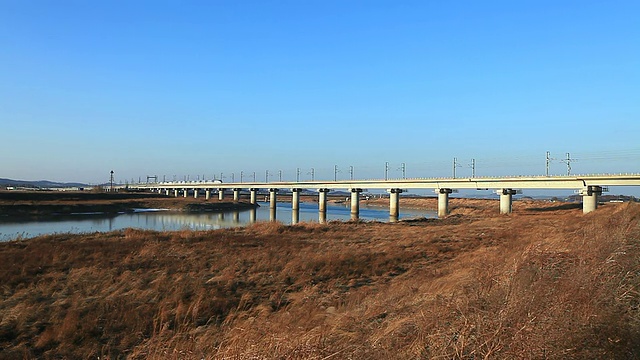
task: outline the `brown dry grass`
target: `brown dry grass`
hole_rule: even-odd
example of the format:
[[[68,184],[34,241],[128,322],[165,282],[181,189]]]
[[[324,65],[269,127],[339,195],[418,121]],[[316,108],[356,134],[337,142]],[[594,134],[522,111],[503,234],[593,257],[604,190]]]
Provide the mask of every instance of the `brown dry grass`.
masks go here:
[[[0,311],[0,358],[201,359],[488,359],[631,359],[640,357],[640,248],[640,204],[607,205],[586,216],[578,209],[555,209],[551,204],[516,202],[512,216],[498,216],[495,201],[462,201],[452,205],[453,215],[445,219],[389,223],[332,222],[328,225],[308,224],[285,226],[278,223],[259,223],[248,227],[204,232],[160,232],[128,230],[104,234],[47,236],[29,240],[0,244],[1,299]]]

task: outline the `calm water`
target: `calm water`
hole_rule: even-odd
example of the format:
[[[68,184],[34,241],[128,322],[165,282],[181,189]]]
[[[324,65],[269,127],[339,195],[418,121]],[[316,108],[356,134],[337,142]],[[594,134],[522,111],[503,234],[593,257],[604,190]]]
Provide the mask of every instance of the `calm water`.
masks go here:
[[[0,218],[0,241],[6,241],[18,238],[28,238],[44,234],[65,233],[80,233],[103,232],[128,228],[150,229],[159,231],[188,229],[197,230],[207,230],[241,226],[248,224],[252,219],[252,209],[232,212],[186,213],[158,211],[146,211],[108,216],[101,214],[61,216],[45,220],[29,221],[18,221]],[[361,204],[360,211],[360,220],[389,221],[389,216],[388,208],[376,207],[369,207]],[[350,219],[350,210],[349,205],[327,205],[327,220],[341,220],[345,221]],[[300,222],[318,221],[318,203],[300,203]],[[423,217],[433,218],[437,217],[435,212],[429,211],[404,209],[400,207],[400,219],[416,218]],[[276,215],[277,220],[285,224],[291,224],[291,203],[278,203]],[[255,221],[269,221],[269,203],[259,203],[261,207],[255,210]]]

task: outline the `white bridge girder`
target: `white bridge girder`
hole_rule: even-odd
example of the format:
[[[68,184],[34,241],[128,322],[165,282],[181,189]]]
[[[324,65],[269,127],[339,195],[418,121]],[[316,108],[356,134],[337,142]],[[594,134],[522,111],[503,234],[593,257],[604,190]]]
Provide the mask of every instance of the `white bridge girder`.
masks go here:
[[[506,188],[529,189],[582,189],[591,186],[640,186],[640,174],[630,174],[626,175],[608,175],[560,176],[548,177],[544,176],[528,177],[463,178],[410,179],[386,180],[332,181],[273,182],[265,183],[256,182],[230,183],[208,182],[171,182],[148,184],[129,185],[129,188],[144,189],[156,189],[160,188],[167,189],[182,188],[197,189],[216,188],[220,189],[247,188],[265,189],[274,188],[292,188],[321,189],[325,188],[340,189],[364,188],[369,189],[388,189],[392,188],[411,189],[499,189]]]

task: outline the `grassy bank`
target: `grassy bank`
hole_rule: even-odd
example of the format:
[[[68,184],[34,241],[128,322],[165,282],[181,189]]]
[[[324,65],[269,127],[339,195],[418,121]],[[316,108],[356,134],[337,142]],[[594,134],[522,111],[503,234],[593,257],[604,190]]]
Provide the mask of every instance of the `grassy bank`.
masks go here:
[[[333,222],[328,225],[308,224],[285,226],[275,223],[259,223],[248,227],[202,232],[161,232],[128,230],[104,234],[45,236],[26,241],[0,243],[2,294],[0,305],[0,358],[13,359],[35,358],[226,359],[395,359],[432,358],[631,359],[640,357],[640,204],[610,204],[584,216],[579,208],[566,208],[547,203],[514,202],[514,215],[499,216],[496,201],[452,201],[453,214],[446,219],[388,223]]]

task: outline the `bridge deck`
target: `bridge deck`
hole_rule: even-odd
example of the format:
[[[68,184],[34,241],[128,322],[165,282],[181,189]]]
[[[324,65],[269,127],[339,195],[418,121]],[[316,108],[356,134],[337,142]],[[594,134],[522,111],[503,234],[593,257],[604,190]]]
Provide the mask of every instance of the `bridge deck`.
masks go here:
[[[129,185],[129,188],[148,189],[181,189],[185,188],[194,189],[228,189],[239,188],[246,189],[250,188],[263,189],[272,188],[337,189],[350,189],[354,188],[369,189],[388,189],[392,188],[413,189],[438,189],[442,188],[461,189],[501,189],[505,188],[520,189],[582,189],[588,186],[640,186],[640,174],[624,174],[616,175],[606,174],[600,175],[544,176],[498,177],[466,178],[442,178],[371,180],[314,181],[288,182],[244,182],[240,183],[198,182],[169,182]]]

